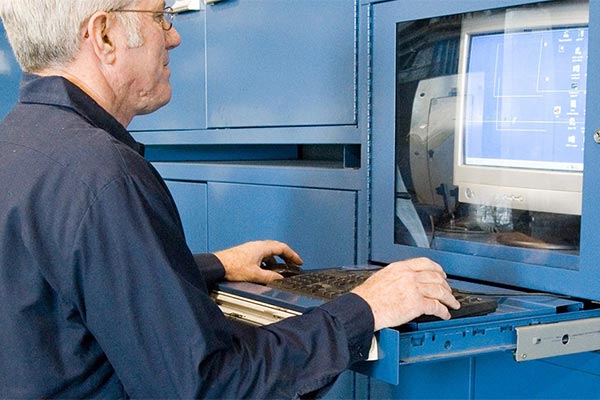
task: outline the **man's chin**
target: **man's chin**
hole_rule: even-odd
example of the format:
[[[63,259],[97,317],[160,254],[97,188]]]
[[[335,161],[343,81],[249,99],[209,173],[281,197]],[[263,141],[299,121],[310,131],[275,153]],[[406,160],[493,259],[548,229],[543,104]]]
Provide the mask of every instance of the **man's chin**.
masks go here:
[[[166,99],[161,101],[157,101],[155,104],[149,105],[145,108],[141,109],[136,115],[146,115],[151,113],[161,108],[167,104],[168,104],[171,98],[171,94],[169,92],[169,95]]]

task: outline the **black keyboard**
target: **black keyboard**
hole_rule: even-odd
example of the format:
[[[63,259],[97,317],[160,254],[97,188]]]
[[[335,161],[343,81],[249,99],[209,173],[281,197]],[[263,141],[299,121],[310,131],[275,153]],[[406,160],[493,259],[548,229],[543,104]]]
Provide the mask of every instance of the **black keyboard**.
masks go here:
[[[297,275],[273,281],[267,286],[277,289],[324,300],[329,300],[346,293],[362,283],[376,271],[374,270],[328,269],[329,270],[306,271]],[[469,294],[453,288],[453,294],[461,304],[461,308],[457,310],[449,309],[452,318],[459,318],[486,315],[496,310],[498,303],[492,299]],[[414,322],[427,322],[440,320],[437,316],[424,315],[414,320]]]

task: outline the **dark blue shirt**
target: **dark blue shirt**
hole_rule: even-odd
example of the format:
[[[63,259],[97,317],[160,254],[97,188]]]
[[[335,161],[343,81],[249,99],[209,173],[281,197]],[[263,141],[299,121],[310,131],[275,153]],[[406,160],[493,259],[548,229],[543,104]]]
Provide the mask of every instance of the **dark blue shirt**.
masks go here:
[[[80,89],[63,78],[24,75],[18,104],[0,125],[0,349],[0,398],[59,397],[63,398],[128,397],[291,398],[331,383],[340,372],[368,353],[374,320],[366,302],[350,293],[301,316],[260,328],[238,328],[226,319],[210,298],[207,286],[223,278],[224,270],[215,255],[192,255],[186,245],[178,213],[162,179],[140,153],[142,149],[123,127]]]

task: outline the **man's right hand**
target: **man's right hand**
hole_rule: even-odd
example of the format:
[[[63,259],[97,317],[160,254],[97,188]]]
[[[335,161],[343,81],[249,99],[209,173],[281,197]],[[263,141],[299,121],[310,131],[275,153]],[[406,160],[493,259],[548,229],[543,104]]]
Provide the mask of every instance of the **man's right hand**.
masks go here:
[[[445,274],[441,266],[427,258],[416,258],[391,264],[374,274],[362,284],[351,291],[363,298],[370,306],[374,316],[375,324],[375,331],[388,327],[398,326],[408,322],[423,314],[434,315],[444,319],[450,319],[450,314],[447,307],[457,309],[461,306],[453,296]]]

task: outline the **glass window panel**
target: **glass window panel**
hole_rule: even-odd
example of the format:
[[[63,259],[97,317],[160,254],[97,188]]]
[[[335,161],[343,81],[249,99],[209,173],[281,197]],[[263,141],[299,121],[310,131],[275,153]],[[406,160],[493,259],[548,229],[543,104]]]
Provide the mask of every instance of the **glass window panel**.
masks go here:
[[[488,252],[498,258],[498,249],[531,249],[535,251],[578,254],[581,209],[587,66],[588,28],[588,3],[583,1],[553,1],[514,7],[431,18],[397,24],[396,57],[396,158],[395,243],[482,255]],[[510,259],[512,252],[505,252],[504,257]],[[522,259],[522,254],[516,254],[515,260]]]

